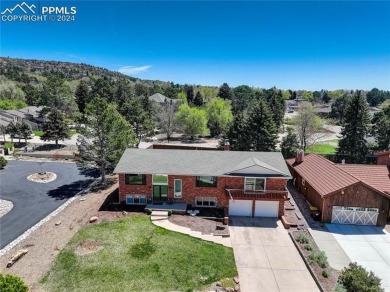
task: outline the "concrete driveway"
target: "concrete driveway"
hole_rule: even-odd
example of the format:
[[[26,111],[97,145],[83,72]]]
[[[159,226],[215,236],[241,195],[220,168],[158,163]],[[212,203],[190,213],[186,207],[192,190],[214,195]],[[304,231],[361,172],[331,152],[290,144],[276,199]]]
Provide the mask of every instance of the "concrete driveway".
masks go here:
[[[33,173],[40,171],[40,166],[37,162],[15,161],[9,161],[6,169],[0,171],[0,198],[6,200],[12,201],[14,205],[13,209],[4,216],[0,218],[0,249],[3,248],[64,203],[70,198],[86,187],[93,179],[96,174],[91,172],[81,173],[78,169],[75,163],[46,162],[43,166],[43,170],[53,172],[57,174],[57,179],[49,183],[37,183],[27,180],[27,176]]]
[[[381,283],[385,290],[386,291],[390,291],[390,234],[382,228],[384,227],[335,224],[326,224],[328,230],[329,230],[351,260],[352,262],[356,262],[369,270],[373,271],[376,275],[382,279]]]
[[[316,284],[295,247],[291,239],[279,220],[275,218],[257,218],[231,217],[230,226],[230,236],[240,280],[241,291],[245,292],[264,291],[319,291]]]

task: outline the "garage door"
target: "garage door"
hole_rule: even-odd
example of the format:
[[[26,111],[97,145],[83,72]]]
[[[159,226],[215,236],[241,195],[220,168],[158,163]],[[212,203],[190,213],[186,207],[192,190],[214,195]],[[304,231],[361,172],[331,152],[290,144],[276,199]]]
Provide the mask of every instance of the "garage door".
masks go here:
[[[278,217],[279,203],[278,201],[256,201],[255,208],[255,217]]]
[[[253,201],[251,200],[229,200],[229,216],[242,216],[251,217],[252,215],[252,207]]]
[[[367,225],[376,225],[379,212],[379,209],[375,208],[348,207],[337,206],[333,206],[332,213],[332,217],[331,222],[334,223],[346,224]]]

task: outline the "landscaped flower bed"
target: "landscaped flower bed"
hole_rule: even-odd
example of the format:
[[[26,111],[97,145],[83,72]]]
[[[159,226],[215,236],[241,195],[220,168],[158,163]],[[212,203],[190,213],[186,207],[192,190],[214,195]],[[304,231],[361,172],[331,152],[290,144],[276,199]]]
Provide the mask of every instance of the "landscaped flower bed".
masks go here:
[[[303,257],[306,263],[311,271],[314,275],[316,279],[315,279],[320,285],[323,291],[334,291],[337,285],[337,280],[339,272],[329,266],[325,252],[320,251],[310,234],[306,231],[294,231],[290,233],[300,253]]]

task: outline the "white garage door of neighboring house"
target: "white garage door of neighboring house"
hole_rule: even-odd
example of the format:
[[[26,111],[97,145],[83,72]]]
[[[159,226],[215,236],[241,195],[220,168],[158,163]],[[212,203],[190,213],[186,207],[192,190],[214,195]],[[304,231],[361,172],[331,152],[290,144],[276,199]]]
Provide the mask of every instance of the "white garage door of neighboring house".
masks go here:
[[[346,224],[367,225],[376,225],[379,212],[379,209],[375,208],[369,208],[351,207],[333,206],[332,213],[332,217],[331,222],[334,223]]]
[[[256,201],[255,208],[255,217],[278,217],[279,205],[279,201]]]
[[[229,200],[229,216],[242,216],[251,217],[252,215],[252,207],[253,201],[251,200]]]

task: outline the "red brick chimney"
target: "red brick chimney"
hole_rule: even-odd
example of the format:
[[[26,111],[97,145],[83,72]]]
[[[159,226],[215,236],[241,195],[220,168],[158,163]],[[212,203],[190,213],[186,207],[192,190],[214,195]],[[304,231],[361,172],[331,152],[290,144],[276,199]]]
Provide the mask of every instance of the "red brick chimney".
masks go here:
[[[298,150],[296,156],[295,163],[298,164],[302,162],[303,162],[304,158],[304,151],[302,150]]]

